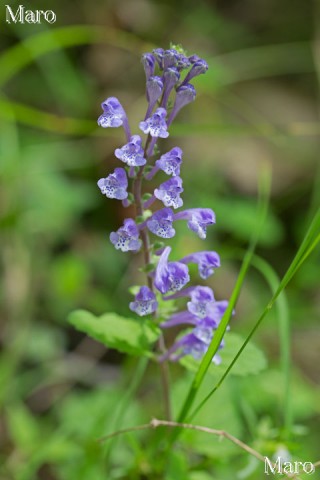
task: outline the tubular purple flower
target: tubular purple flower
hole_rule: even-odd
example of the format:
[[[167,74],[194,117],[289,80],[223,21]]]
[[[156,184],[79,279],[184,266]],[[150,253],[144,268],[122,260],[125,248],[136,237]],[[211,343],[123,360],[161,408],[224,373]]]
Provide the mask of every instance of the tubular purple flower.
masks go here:
[[[129,166],[132,167],[146,165],[146,160],[144,157],[144,151],[142,147],[142,141],[140,135],[134,135],[130,137],[130,141],[122,147],[115,150],[115,156]]]
[[[166,207],[173,207],[175,210],[183,205],[183,201],[180,197],[180,195],[183,191],[182,184],[182,180],[180,177],[176,176],[161,184],[158,189],[154,189],[154,194],[157,199],[161,200]]]
[[[168,262],[168,258],[171,251],[171,247],[166,247],[161,255],[157,266],[155,271],[154,284],[157,289],[163,294],[170,292],[175,292],[180,290],[188,283],[190,279],[188,269],[185,265],[178,262]]]
[[[228,301],[227,300],[224,300],[220,301],[215,301],[211,304],[208,305],[208,317],[213,320],[218,325],[220,322],[223,316],[228,305]],[[232,316],[235,312],[233,311]]]
[[[160,237],[165,238],[171,238],[175,235],[175,231],[172,225],[173,219],[173,212],[171,208],[164,208],[155,212],[146,222],[147,227],[151,232]]]
[[[173,220],[177,220],[184,219],[188,220],[188,228],[195,232],[202,239],[206,238],[206,227],[215,223],[215,214],[211,209],[207,208],[195,208],[180,212],[174,215]]]
[[[158,48],[153,50],[153,54],[157,61],[160,69],[162,70],[163,69],[163,65],[164,49],[160,48]]]
[[[191,293],[191,301],[187,303],[188,311],[199,318],[205,318],[209,313],[209,308],[213,303],[215,301],[213,292],[211,288],[203,286],[197,286]]]
[[[171,67],[164,71],[163,79],[164,77],[164,92],[161,104],[162,107],[166,108],[169,97],[172,90],[179,80],[180,79],[180,75],[176,67]]]
[[[199,56],[195,54],[190,56],[189,57],[188,59],[191,64],[193,64],[201,60],[201,56],[200,58]]]
[[[158,303],[156,300],[155,294],[146,286],[142,286],[138,293],[135,297],[135,301],[129,304],[129,308],[140,316],[148,315],[156,311],[158,307]]]
[[[139,232],[138,228],[133,219],[129,218],[124,220],[124,225],[117,230],[117,232],[111,232],[110,237],[110,242],[114,245],[116,249],[120,249],[121,251],[126,252],[130,251],[137,252],[141,247],[142,242],[139,238]]]
[[[168,127],[172,122],[180,110],[185,106],[195,100],[196,95],[196,91],[192,84],[186,84],[179,87],[176,92],[176,97],[174,105],[168,120]]]
[[[196,317],[188,311],[186,310],[174,314],[166,321],[161,323],[160,326],[162,328],[170,328],[178,325],[185,324],[189,324],[196,325],[198,321],[197,317]]]
[[[186,56],[182,54],[178,54],[178,60],[176,66],[176,68],[180,71],[185,70],[183,69],[189,68],[191,64],[189,60]]]
[[[181,85],[185,85],[186,84],[193,78],[201,74],[205,74],[208,69],[208,65],[206,61],[202,59],[199,59],[199,60],[195,62],[183,81]]]
[[[201,359],[206,352],[210,344],[213,337],[213,333],[212,329],[203,327],[197,327],[192,330],[192,332],[185,335],[176,341],[170,349],[163,355],[159,359],[160,363],[161,362],[169,358],[172,361],[177,361],[182,357],[186,355],[191,355],[197,360]],[[213,358],[212,362],[218,365],[221,363],[221,359],[220,355],[216,354]],[[224,344],[225,343],[221,342],[219,349],[223,348]],[[180,353],[176,354],[175,353],[180,350]]]
[[[163,66],[164,70],[165,70],[171,67],[175,67],[177,64],[179,59],[179,55],[177,51],[174,49],[167,49],[169,50],[165,50],[163,54]]]
[[[145,53],[144,55],[143,53],[141,60],[145,71],[146,77],[147,82],[149,78],[149,77],[153,75],[154,75],[155,67],[155,63],[156,61],[154,55],[153,55],[150,53]]]
[[[162,79],[158,76],[151,76],[148,80],[146,84],[146,91],[147,99],[149,103],[147,111],[145,118],[147,119],[150,115],[151,114],[153,109],[161,95],[163,90],[164,85]]]
[[[153,115],[144,121],[140,122],[139,127],[145,134],[149,134],[153,137],[167,138],[170,135],[167,131],[166,117],[167,113],[164,108],[158,108]]]
[[[148,175],[145,177],[149,180],[152,179],[155,174],[161,169],[168,175],[172,175],[174,177],[180,175],[180,166],[182,162],[182,158],[183,152],[179,147],[175,147],[168,152],[160,157],[160,159],[156,161],[155,165]]]
[[[98,125],[104,128],[112,127],[112,128],[116,127],[123,126],[126,134],[127,138],[130,138],[130,130],[126,114],[124,109],[119,101],[116,97],[108,97],[101,105],[103,110],[103,114],[99,116],[98,121]]]
[[[201,278],[206,279],[214,273],[214,269],[220,267],[220,257],[216,252],[212,251],[203,251],[191,254],[185,257],[180,260],[181,262],[186,264],[190,263],[194,263],[198,264],[199,274]]]
[[[99,179],[97,183],[102,193],[109,198],[114,198],[120,200],[125,200],[128,196],[127,188],[128,186],[128,181],[126,173],[123,168],[116,168],[112,174],[108,175],[108,177]]]

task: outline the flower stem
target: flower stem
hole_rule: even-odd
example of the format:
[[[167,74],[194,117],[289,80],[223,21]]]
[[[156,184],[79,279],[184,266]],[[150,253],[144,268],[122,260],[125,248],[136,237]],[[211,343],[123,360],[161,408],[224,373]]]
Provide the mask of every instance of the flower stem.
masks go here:
[[[169,369],[167,362],[162,362],[160,365],[161,378],[164,402],[164,408],[165,416],[168,420],[172,420],[170,400],[170,392]],[[144,168],[144,166],[141,166],[133,183],[133,193],[136,211],[136,216],[143,216],[144,211],[144,207],[141,194]],[[151,260],[150,253],[150,243],[148,231],[145,227],[140,232],[140,234],[143,246],[143,250],[144,266],[149,265]],[[147,138],[145,148],[145,154],[148,160],[148,151],[151,146],[151,155],[155,141],[150,135]],[[163,334],[161,334],[158,340],[158,350],[163,354],[166,350]],[[150,290],[154,292],[153,280],[151,276],[147,274],[147,283]]]

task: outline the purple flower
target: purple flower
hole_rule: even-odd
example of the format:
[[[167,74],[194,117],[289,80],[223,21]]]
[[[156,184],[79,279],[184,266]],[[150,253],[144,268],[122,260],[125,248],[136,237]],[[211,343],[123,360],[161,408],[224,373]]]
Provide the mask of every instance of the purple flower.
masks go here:
[[[146,53],[142,55],[142,59],[141,59],[145,72],[147,81],[151,75],[152,76],[154,74],[155,66],[155,56],[150,53]]]
[[[148,80],[146,84],[147,96],[147,98],[150,104],[155,105],[157,101],[160,97],[163,89],[163,85],[164,85],[162,80],[161,77],[157,76],[151,76]]]
[[[120,250],[124,252],[130,251],[137,252],[140,248],[142,243],[139,237],[139,232],[138,228],[133,219],[129,218],[124,220],[124,226],[119,228],[116,232],[111,232],[110,239],[115,248]]]
[[[166,247],[160,257],[158,264],[156,268],[154,282],[155,287],[163,294],[170,292],[175,292],[180,290],[188,283],[190,279],[187,266],[179,262],[168,262],[168,258],[171,251],[171,247]]]
[[[183,152],[179,147],[175,147],[165,154],[160,157],[160,159],[155,162],[155,165],[148,175],[145,177],[149,180],[152,179],[155,174],[161,169],[168,175],[176,176],[180,175],[180,166],[182,162],[182,158]]]
[[[140,316],[144,316],[152,313],[156,311],[158,306],[158,302],[156,300],[155,294],[146,286],[142,286],[138,293],[135,297],[135,301],[129,304],[129,308]]]
[[[182,108],[191,102],[195,100],[196,94],[195,88],[190,84],[184,84],[186,85],[182,85],[177,89],[175,102],[168,121],[168,127],[172,122],[173,120],[181,109]]]
[[[128,196],[127,189],[128,185],[128,181],[125,170],[122,168],[116,168],[112,174],[108,175],[108,177],[99,179],[97,183],[102,193],[109,198],[114,198],[120,200],[125,200]]]
[[[161,104],[164,107],[166,107],[170,94],[174,86],[176,85],[180,78],[180,75],[176,67],[171,67],[166,70],[165,71],[163,76],[164,80],[164,93],[163,98]]]
[[[183,336],[175,342],[171,348],[163,355],[158,359],[161,361],[168,359],[175,361],[186,355],[192,355],[196,360],[201,359],[204,354],[206,353],[211,342],[213,337],[213,331],[211,328],[203,327],[196,327],[189,333]],[[212,362],[218,365],[221,363],[221,357],[217,354],[213,357]],[[224,345],[222,341],[218,349],[222,349]],[[177,351],[180,351],[180,353],[176,354]]]
[[[182,180],[180,177],[176,176],[163,183],[159,187],[159,189],[155,189],[154,192],[155,197],[162,201],[166,207],[172,207],[175,209],[180,207],[184,204],[179,194],[183,192],[182,184]]]
[[[191,64],[193,64],[199,61],[200,60],[202,59],[197,55],[195,54],[191,56],[190,55],[188,59]]]
[[[177,60],[176,68],[180,71],[190,67],[190,62],[189,60],[184,54],[180,53],[179,55],[178,53],[178,62]]]
[[[146,165],[146,160],[144,157],[144,151],[142,147],[142,141],[140,135],[134,135],[130,137],[130,141],[121,148],[115,149],[115,156],[129,166],[132,167]]]
[[[101,105],[103,110],[103,114],[98,118],[98,125],[104,128],[112,127],[116,127],[123,126],[126,134],[127,139],[129,139],[131,135],[127,117],[124,109],[119,101],[116,97],[108,97]]]
[[[212,251],[203,251],[194,253],[187,256],[180,260],[183,263],[197,263],[198,265],[199,274],[201,278],[206,279],[214,273],[214,268],[220,267],[220,257],[216,252]]]
[[[167,174],[169,175],[176,176],[180,175],[180,166],[182,162],[182,157],[183,153],[180,147],[175,147],[165,154],[161,156],[159,160],[156,161],[156,166]]]
[[[151,76],[148,80],[146,84],[146,89],[147,99],[149,103],[146,115],[146,119],[149,117],[153,109],[156,104],[162,93],[164,84],[161,78],[157,76]]]
[[[178,61],[179,57],[179,56],[178,52],[174,49],[167,49],[169,50],[165,50],[163,54],[163,66],[164,70],[165,70],[171,67],[175,67]]]
[[[194,62],[192,67],[186,76],[182,84],[183,85],[187,84],[191,79],[198,75],[206,73],[208,69],[208,65],[206,61],[202,59],[200,59],[195,62]]]
[[[206,227],[215,223],[215,214],[211,209],[207,208],[202,209],[200,208],[195,208],[180,212],[174,215],[174,220],[184,219],[188,220],[188,228],[195,232],[202,239],[206,238]]]
[[[212,303],[208,304],[208,318],[215,323],[215,329],[219,324],[225,312],[228,305],[228,301],[227,300],[223,300],[221,301],[215,301]],[[233,316],[235,312],[233,310],[232,314]]]
[[[164,208],[155,212],[146,222],[147,227],[151,232],[160,237],[165,238],[171,238],[175,235],[175,231],[172,225],[173,219],[173,212],[171,208]]]
[[[104,101],[101,106],[103,110],[103,114],[98,118],[98,124],[104,128],[111,127],[118,127],[123,125],[123,121],[126,116],[125,112],[122,106],[119,101],[116,97],[110,97]]]
[[[163,67],[163,64],[164,50],[165,49],[159,48],[153,50],[154,57],[155,57],[158,63],[159,67],[162,71]]]
[[[167,131],[166,117],[167,113],[164,108],[158,108],[153,115],[144,121],[140,122],[139,127],[145,134],[149,134],[153,137],[157,137],[166,138],[170,135]]]
[[[160,326],[162,328],[168,328],[179,325],[184,324],[189,324],[196,325],[199,321],[199,319],[187,310],[186,310],[175,313],[166,321],[161,323]]]
[[[213,292],[211,288],[203,286],[199,286],[194,288],[191,292],[191,301],[186,304],[190,313],[200,318],[205,318],[209,313],[209,308],[213,303],[215,301]]]

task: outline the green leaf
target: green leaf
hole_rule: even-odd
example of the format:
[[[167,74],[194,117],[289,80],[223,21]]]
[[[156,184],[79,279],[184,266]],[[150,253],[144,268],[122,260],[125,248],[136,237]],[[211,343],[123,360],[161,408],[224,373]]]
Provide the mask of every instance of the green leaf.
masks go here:
[[[160,329],[149,320],[133,319],[122,317],[114,313],[106,313],[98,317],[87,311],[83,310],[78,310],[73,312],[69,315],[68,320],[75,328],[87,334],[91,337],[109,347],[124,353],[135,355],[143,355],[152,356],[150,349],[151,345],[156,341],[160,334]]]
[[[241,376],[245,376],[251,374],[255,374],[266,368],[267,364],[266,358],[261,350],[252,343],[249,343],[243,354],[235,365],[230,374]],[[223,373],[234,357],[245,340],[240,335],[232,333],[226,333],[224,338],[225,340],[225,347],[219,353],[223,362],[219,365],[212,364],[209,368],[209,372],[215,375]],[[199,367],[199,361],[195,360],[192,356],[188,355],[180,359],[180,363],[189,370],[193,371],[197,371]]]

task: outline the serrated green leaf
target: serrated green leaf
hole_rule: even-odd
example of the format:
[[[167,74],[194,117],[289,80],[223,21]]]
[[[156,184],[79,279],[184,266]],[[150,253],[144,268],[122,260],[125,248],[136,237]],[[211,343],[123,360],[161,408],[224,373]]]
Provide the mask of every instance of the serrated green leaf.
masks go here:
[[[266,368],[267,364],[266,358],[261,350],[252,343],[249,343],[243,353],[234,366],[230,374],[241,376],[245,376],[251,374],[255,374]],[[231,362],[245,340],[239,335],[234,333],[226,333],[224,338],[225,340],[225,346],[219,353],[223,362],[219,365],[212,364],[208,371],[215,375],[223,373],[227,367]],[[197,371],[199,367],[199,362],[189,355],[182,358],[180,362],[186,369],[193,371]]]
[[[91,337],[109,347],[117,350],[121,352],[133,355],[141,355],[152,356],[150,349],[151,345],[156,341],[160,334],[160,329],[149,320],[145,319],[135,319],[125,318],[113,313],[107,313],[98,317],[87,311],[83,310],[78,310],[73,312],[69,315],[68,320],[75,328],[87,334]]]

